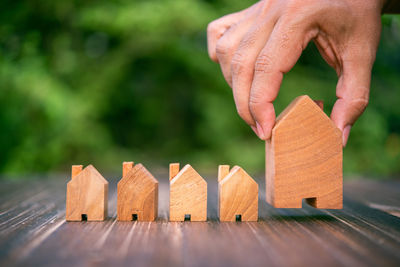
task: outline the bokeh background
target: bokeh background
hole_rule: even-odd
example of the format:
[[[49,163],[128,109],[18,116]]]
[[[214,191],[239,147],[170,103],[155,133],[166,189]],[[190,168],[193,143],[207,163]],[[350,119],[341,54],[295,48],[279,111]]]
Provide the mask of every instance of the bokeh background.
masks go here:
[[[17,177],[31,173],[69,172],[71,164],[93,164],[102,172],[120,172],[122,161],[132,160],[143,163],[151,169],[166,168],[171,161],[190,163],[201,171],[210,170],[215,172],[218,164],[239,164],[251,173],[262,173],[264,169],[264,145],[237,115],[230,89],[224,81],[218,66],[208,58],[206,47],[206,27],[209,22],[223,15],[243,9],[256,2],[247,0],[158,0],[77,1],[23,0],[17,1],[2,1],[0,11],[0,172],[3,177]],[[353,128],[348,145],[344,151],[344,173],[381,177],[394,176],[400,173],[400,20],[398,16],[384,16],[382,37],[373,73],[369,107]],[[286,75],[276,103],[277,114],[298,95],[306,94],[325,101],[325,110],[330,112],[335,99],[336,74],[322,59],[314,45],[310,44],[293,70]]]

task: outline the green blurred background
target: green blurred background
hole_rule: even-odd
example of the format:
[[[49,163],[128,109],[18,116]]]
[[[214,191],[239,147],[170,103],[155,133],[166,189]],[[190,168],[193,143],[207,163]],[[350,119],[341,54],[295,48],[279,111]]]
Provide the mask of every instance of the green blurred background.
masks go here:
[[[264,169],[264,145],[237,115],[230,89],[224,81],[218,66],[208,58],[206,47],[206,27],[209,22],[221,16],[247,7],[256,1],[230,0],[208,1],[203,0],[77,1],[68,0],[56,1],[20,1],[1,1],[0,17],[0,173],[7,177],[33,173],[68,172],[71,164],[93,164],[102,172],[120,172],[122,161],[131,160],[144,163],[151,170],[167,167],[170,162],[190,163],[200,171],[215,171],[218,164],[239,164],[251,173],[262,173]],[[344,169],[346,174],[366,174],[370,176],[381,177],[400,173],[400,22],[399,16],[384,16],[382,37],[373,73],[369,107],[353,128],[348,145],[344,151]],[[276,103],[277,114],[298,95],[307,94],[313,98],[325,100],[325,111],[330,111],[335,99],[336,74],[323,60],[314,45],[310,44],[293,70],[286,75]]]

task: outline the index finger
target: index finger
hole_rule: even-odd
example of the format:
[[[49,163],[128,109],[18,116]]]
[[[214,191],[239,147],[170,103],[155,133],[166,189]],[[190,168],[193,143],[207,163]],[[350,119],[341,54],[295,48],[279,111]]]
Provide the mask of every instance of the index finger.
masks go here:
[[[281,83],[283,78],[283,74],[287,73],[295,64],[299,58],[304,48],[316,33],[312,32],[308,33],[305,25],[295,25],[285,19],[280,19],[271,34],[270,38],[265,46],[260,53],[256,62],[249,103],[251,114],[256,122],[260,138],[264,140],[269,139],[275,122],[275,111],[272,103],[276,98],[280,89]]]

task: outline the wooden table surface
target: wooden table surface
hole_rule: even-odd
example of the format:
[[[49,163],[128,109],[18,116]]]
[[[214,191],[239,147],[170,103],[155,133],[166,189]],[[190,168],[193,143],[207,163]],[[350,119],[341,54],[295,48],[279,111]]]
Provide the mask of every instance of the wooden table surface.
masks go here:
[[[216,179],[208,179],[208,222],[188,222],[176,223],[168,222],[168,178],[158,176],[160,182],[159,209],[159,219],[155,222],[116,222],[116,180],[109,183],[109,218],[103,222],[65,222],[65,194],[67,178],[38,179],[29,181],[0,181],[0,266],[108,266],[112,264],[116,266],[322,266],[400,266],[400,192],[400,181],[351,180],[344,183],[344,210],[316,210],[304,204],[304,209],[275,209],[265,203],[264,181],[258,180],[260,187],[259,221],[251,223],[238,222],[232,223],[220,223],[217,218],[217,186]]]

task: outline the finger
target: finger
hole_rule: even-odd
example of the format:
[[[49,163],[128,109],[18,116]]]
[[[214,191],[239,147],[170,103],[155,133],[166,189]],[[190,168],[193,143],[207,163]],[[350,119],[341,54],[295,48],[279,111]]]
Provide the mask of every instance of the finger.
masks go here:
[[[343,61],[343,71],[339,79],[336,90],[337,99],[332,110],[331,117],[335,124],[342,132],[343,146],[346,145],[349,135],[351,127],[364,111],[368,104],[372,65],[375,57],[373,56],[368,56],[368,53],[360,53],[356,51],[352,53],[351,59]]]
[[[245,14],[243,11],[227,15],[215,20],[208,24],[207,31],[207,43],[209,56],[213,61],[218,62],[218,61],[216,53],[216,48],[217,42],[230,27],[241,19]]]
[[[259,1],[248,8],[236,13],[230,14],[220,18],[210,23],[207,28],[207,38],[208,52],[210,57],[213,61],[218,62],[216,52],[216,48],[217,42],[222,35],[233,25],[241,20],[246,16],[247,16],[251,13],[255,12],[263,5],[263,1]]]
[[[295,64],[299,58],[303,50],[311,39],[315,37],[317,33],[316,31],[309,31],[305,26],[298,23],[294,26],[291,22],[281,18],[277,23],[271,34],[270,38],[256,60],[253,80],[250,95],[249,103],[250,111],[255,121],[258,128],[259,137],[264,140],[269,139],[271,135],[271,131],[275,123],[275,113],[273,103],[277,96],[282,82],[283,74],[288,72]]]
[[[232,79],[231,66],[232,58],[240,43],[244,36],[251,26],[254,19],[251,17],[242,20],[239,22],[231,26],[223,35],[217,42],[216,49],[216,55],[222,71],[224,77],[228,84],[232,87]]]
[[[233,13],[222,17],[210,23],[207,28],[207,40],[208,52],[210,57],[213,61],[218,62],[216,51],[217,42],[230,27],[241,20],[246,16],[247,16],[251,13],[256,11],[263,3],[261,0],[250,7],[239,12]]]
[[[249,105],[250,91],[252,83],[255,63],[258,56],[265,45],[276,21],[275,17],[271,15],[262,21],[256,21],[241,41],[231,61],[232,86],[236,107],[239,115],[245,122],[251,126],[257,126],[250,112]]]

